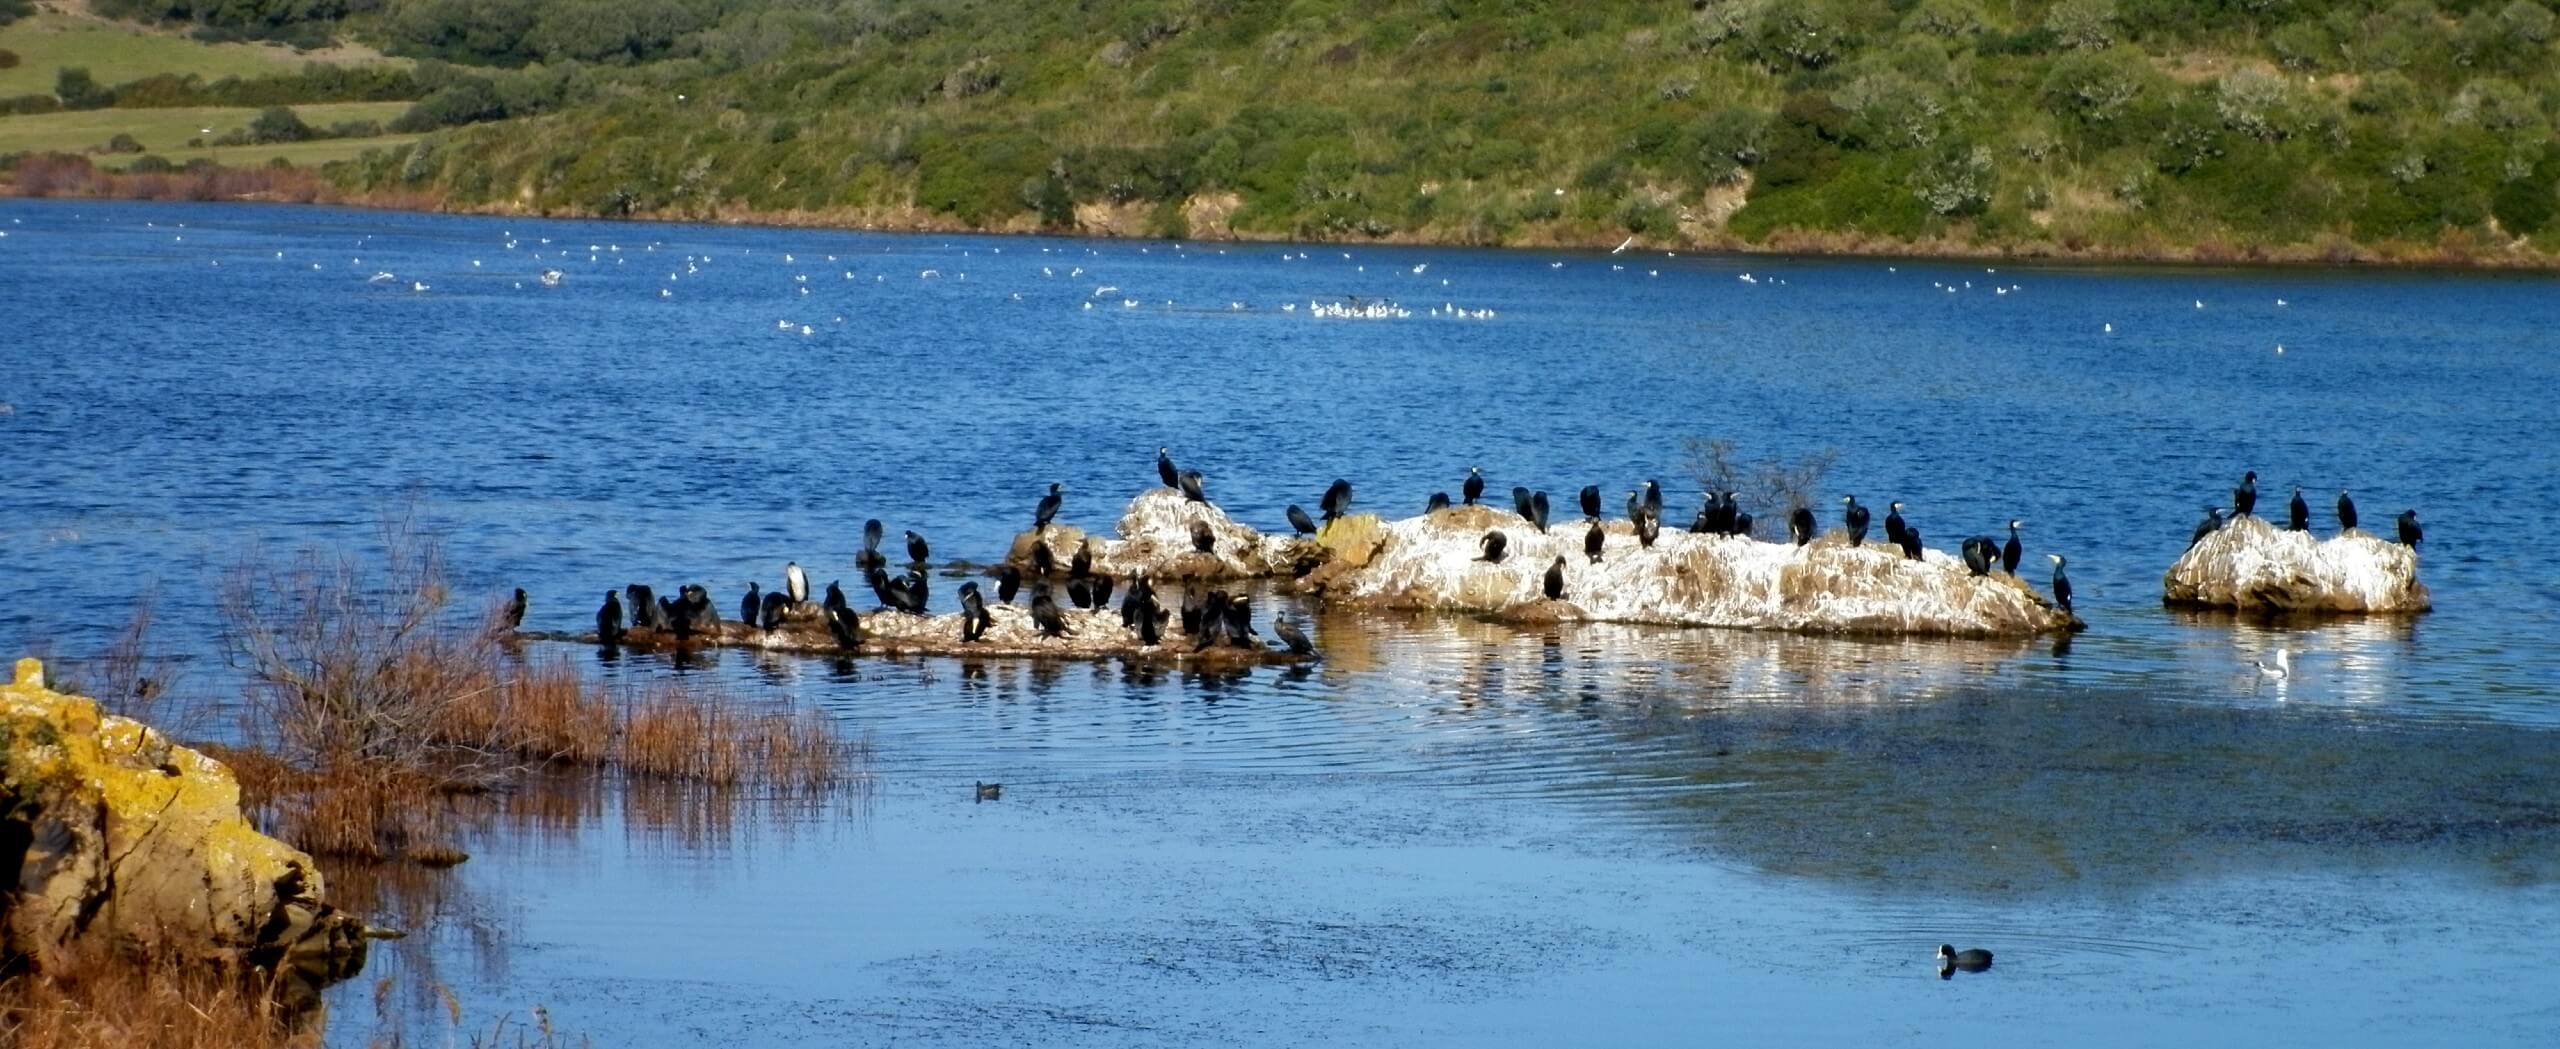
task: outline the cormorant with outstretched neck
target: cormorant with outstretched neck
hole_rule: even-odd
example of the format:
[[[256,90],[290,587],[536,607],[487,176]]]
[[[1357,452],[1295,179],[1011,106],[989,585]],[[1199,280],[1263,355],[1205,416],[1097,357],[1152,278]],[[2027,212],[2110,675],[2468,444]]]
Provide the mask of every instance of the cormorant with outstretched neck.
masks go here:
[[[757,625],[766,632],[770,632],[782,626],[787,617],[788,610],[794,605],[784,593],[766,593],[758,616],[745,621]]]
[[[2336,505],[2336,511],[2342,532],[2356,530],[2359,519],[2355,505],[2347,491],[2341,489]]]
[[[1545,571],[1543,579],[1543,593],[1547,600],[1561,600],[1565,594],[1564,580],[1564,570],[1567,560],[1559,554]]]
[[[2398,538],[2401,544],[2414,548],[2419,545],[2424,536],[2417,513],[2412,509],[2408,509],[2398,516],[2397,521]]]
[[[977,642],[992,625],[992,617],[986,608],[975,580],[961,584],[959,591],[963,611],[962,638],[964,642]]]
[[[1844,510],[1844,525],[1850,545],[1855,548],[1861,545],[1865,536],[1870,518],[1868,510],[1857,503],[1854,495],[1843,496]]]
[[[1591,563],[1601,563],[1605,539],[1605,529],[1601,522],[1596,519],[1591,522],[1587,531],[1584,543],[1585,554]]]
[[[1301,507],[1291,503],[1286,510],[1286,516],[1295,533],[1301,535],[1314,535],[1319,531],[1316,524]]]
[[[742,598],[740,608],[740,619],[754,623],[760,615],[763,603],[759,584],[751,579],[747,585],[747,590]]]
[[[1035,512],[1035,531],[1046,530],[1063,505],[1063,484],[1059,482],[1051,482],[1048,493],[1039,500]]]
[[[1888,514],[1884,522],[1885,536],[1889,542],[1897,546],[1902,545],[1906,523],[1900,512],[1904,504],[1898,501],[1891,501],[1888,506]]]
[[[1471,466],[1469,474],[1462,487],[1463,501],[1465,505],[1476,505],[1481,499],[1485,486],[1479,467]]]
[[[1489,530],[1480,540],[1481,556],[1475,560],[1498,564],[1504,559],[1507,547],[1507,537],[1499,530]]]
[[[1206,521],[1193,521],[1189,529],[1194,550],[1203,553],[1210,553],[1214,552],[1215,538],[1214,533]]]
[[[1433,493],[1427,502],[1426,513],[1431,513],[1451,509],[1452,503],[1448,494],[1444,490]]]
[[[2059,554],[2047,554],[2053,565],[2050,586],[2057,607],[2067,613],[2072,612],[2072,588],[2065,571],[2066,560],[2064,556]]]
[[[825,610],[825,618],[830,632],[840,649],[849,650],[859,647],[861,639],[861,631],[858,615],[848,607],[833,607]]]
[[[1285,614],[1275,616],[1274,627],[1275,635],[1285,644],[1292,655],[1311,656],[1315,654],[1315,650],[1310,639],[1296,623]]]
[[[1997,552],[1993,540],[1986,536],[1973,536],[1964,540],[1962,546],[1962,558],[1972,576],[1987,576],[1997,560]]]
[[[1338,478],[1330,484],[1320,500],[1320,509],[1328,523],[1341,517],[1348,515],[1353,501],[1353,487],[1347,480]]]
[[[822,604],[822,608],[844,608],[849,607],[844,593],[838,581],[831,581],[826,590]]]
[[[1581,490],[1579,495],[1580,509],[1586,518],[1595,520],[1601,516],[1601,493],[1598,485],[1586,485]]]
[[[617,645],[624,637],[624,614],[619,592],[608,589],[603,603],[597,611],[595,619],[600,645]]]
[[[2001,551],[2001,562],[2004,572],[2015,577],[2022,558],[2022,546],[2019,534],[2021,524],[2020,520],[2013,519],[2008,522],[2009,535]]]
[[[1201,503],[1207,502],[1204,489],[1205,475],[1197,469],[1181,471],[1179,487],[1186,501]]]
[[[911,565],[920,565],[929,562],[930,549],[924,537],[914,530],[907,530],[904,534]]]
[[[2301,487],[2295,486],[2288,508],[2288,531],[2309,531],[2309,509],[2302,495]]]
[[[1173,462],[1170,458],[1168,448],[1160,446],[1156,464],[1159,475],[1165,487],[1177,489],[1180,485],[1180,476]]]
[[[1532,493],[1531,506],[1533,523],[1541,534],[1547,533],[1550,509],[1548,496],[1542,489]]]
[[[2256,484],[2257,476],[2253,470],[2245,473],[2243,481],[2233,491],[2233,517],[2252,516],[2257,496]]]
[[[1039,636],[1053,638],[1071,635],[1062,612],[1052,597],[1048,586],[1044,583],[1034,587],[1030,604],[1030,615]]]
[[[809,595],[809,586],[805,571],[795,561],[786,563],[784,571],[787,599],[795,606],[807,602]]]
[[[515,630],[520,628],[529,603],[526,591],[521,588],[514,588],[513,594],[503,611],[506,629]]]
[[[2221,528],[2224,523],[2221,507],[2207,505],[2204,509],[2207,516],[2196,525],[2191,535],[2189,550],[2205,538]]]
[[[1817,526],[1816,518],[1809,507],[1799,506],[1791,511],[1789,518],[1789,530],[1791,542],[1798,547],[1807,546],[1814,536]]]
[[[1907,560],[1918,561],[1925,560],[1920,532],[1915,526],[1905,526],[1900,546]]]
[[[1531,491],[1524,486],[1515,486],[1512,490],[1515,514],[1525,521],[1534,523],[1534,505]]]
[[[997,594],[1000,602],[1010,606],[1021,587],[1022,573],[1012,565],[1008,564],[1000,568],[998,574]]]

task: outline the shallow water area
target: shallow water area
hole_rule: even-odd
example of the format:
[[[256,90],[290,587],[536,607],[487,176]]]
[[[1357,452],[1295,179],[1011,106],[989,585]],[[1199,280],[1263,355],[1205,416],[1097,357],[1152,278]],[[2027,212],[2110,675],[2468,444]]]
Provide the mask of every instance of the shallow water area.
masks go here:
[[[685,659],[530,644],[617,682],[690,674],[823,708],[870,744],[870,785],[845,805],[724,809],[639,792],[528,792],[441,883],[380,890],[413,932],[332,996],[332,1043],[445,1036],[437,986],[453,990],[471,1027],[534,1009],[598,1044],[1526,1044],[1690,1041],[1701,1029],[1827,1043],[1949,1036],[2126,1046],[2186,1038],[2362,1045],[2543,1043],[2560,1012],[2537,978],[2559,962],[2560,740],[2560,593],[2518,524],[2560,518],[2544,392],[2560,387],[2548,277],[2453,273],[2115,268],[936,236],[462,218],[299,208],[0,201],[0,448],[0,580],[0,651],[97,652],[147,588],[197,687],[220,690],[211,583],[246,547],[365,542],[382,507],[413,492],[473,594],[532,591],[528,629],[580,630],[605,587],[701,581],[723,610],[790,559],[861,593],[850,559],[867,516],[928,534],[937,560],[998,558],[1050,480],[1068,484],[1067,522],[1107,530],[1166,444],[1237,518],[1269,530],[1345,476],[1365,509],[1404,517],[1480,463],[1495,487],[1610,493],[1661,477],[1675,528],[1697,505],[1680,439],[1724,435],[1752,456],[1840,449],[1824,491],[1900,501],[1938,550],[2022,517],[2029,562],[2066,552],[2087,634],[2028,642],[1851,640],[1591,624],[1527,629],[1444,617],[1317,613],[1320,665],[1207,674],[1105,663],[704,653]],[[2252,467],[2272,516],[2299,482],[2325,535],[2337,487],[2355,491],[2369,528],[2414,505],[2429,522],[2420,568],[2438,609],[2422,617],[2277,622],[2161,610],[2158,583],[2199,512]],[[1314,302],[1400,301],[1413,318],[1313,319]],[[1938,943],[1995,950],[1992,970],[1938,979]],[[2289,678],[2252,669],[2284,649]]]

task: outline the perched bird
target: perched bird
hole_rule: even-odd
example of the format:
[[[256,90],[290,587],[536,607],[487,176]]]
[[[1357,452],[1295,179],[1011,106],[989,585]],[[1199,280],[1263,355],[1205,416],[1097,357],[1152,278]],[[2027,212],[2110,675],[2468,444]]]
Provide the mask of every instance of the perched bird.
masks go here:
[[[1943,944],[1938,948],[1937,957],[1942,971],[1960,970],[1968,972],[1982,972],[1993,965],[1993,952],[1977,948],[1957,951],[1951,945]]]
[[[1034,586],[1030,606],[1030,615],[1039,636],[1053,638],[1071,635],[1062,612],[1053,599],[1046,583]]]
[[[822,607],[832,609],[839,609],[848,607],[844,593],[837,581],[831,581],[826,590]]]
[[[1754,534],[1755,519],[1751,513],[1736,511],[1729,535],[1740,537],[1750,537]]]
[[[1201,630],[1201,625],[1206,609],[1205,592],[1196,587],[1186,587],[1184,597],[1180,607],[1183,634],[1195,637]]]
[[[2192,533],[2189,548],[2190,549],[2223,526],[2224,522],[2221,508],[2208,505],[2205,509],[2206,516],[2196,526]]]
[[[1169,450],[1161,445],[1156,463],[1158,474],[1166,488],[1180,488],[1180,475],[1169,455]]]
[[[1069,575],[1073,577],[1086,577],[1092,574],[1093,558],[1092,541],[1089,537],[1085,542],[1079,545],[1070,560]]]
[[[1035,531],[1044,530],[1048,527],[1062,507],[1063,499],[1063,483],[1052,482],[1046,495],[1039,500],[1035,512]]]
[[[1237,595],[1226,604],[1224,617],[1226,637],[1235,648],[1258,648],[1251,639],[1259,635],[1252,625],[1252,608],[1249,595]]]
[[[1346,479],[1336,479],[1328,487],[1320,500],[1320,509],[1327,523],[1349,514],[1353,500],[1353,487]]]
[[[1190,534],[1194,550],[1203,553],[1214,553],[1215,537],[1213,531],[1205,521],[1193,521],[1190,526]]]
[[[1179,487],[1186,501],[1206,503],[1206,499],[1204,490],[1205,478],[1201,471],[1193,469],[1181,471],[1179,478]]]
[[[1449,495],[1444,491],[1434,492],[1427,502],[1426,513],[1431,513],[1450,509],[1452,504]]]
[[[794,562],[787,562],[784,571],[787,598],[792,605],[804,604],[808,600],[809,592],[808,581],[804,570]]]
[[[1538,532],[1542,534],[1547,532],[1550,509],[1548,496],[1542,489],[1531,494],[1531,518]]]
[[[1152,647],[1162,644],[1161,628],[1165,621],[1165,615],[1155,604],[1151,596],[1138,609],[1135,626],[1141,646]]]
[[[1053,550],[1044,542],[1035,540],[1032,546],[1030,557],[1033,574],[1044,578],[1055,573],[1056,567]]]
[[[2257,476],[2253,470],[2245,473],[2243,480],[2233,491],[2233,517],[2252,516],[2257,496],[2256,484]]]
[[[1475,560],[1498,564],[1504,559],[1507,546],[1507,537],[1499,530],[1490,530],[1480,540],[1481,556]]]
[[[1515,486],[1512,490],[1515,514],[1526,522],[1534,524],[1534,505],[1532,491],[1524,486]]]
[[[624,635],[624,614],[619,592],[608,589],[595,617],[599,643],[607,646],[619,644]]]
[[[789,608],[794,604],[783,593],[766,593],[758,615],[754,617],[742,617],[745,621],[756,625],[768,633],[777,629],[785,622]]]
[[[1202,601],[1196,616],[1191,619],[1197,625],[1186,631],[1193,637],[1193,652],[1203,651],[1224,639],[1227,626],[1227,613],[1230,597],[1224,590],[1210,590]]]
[[[884,537],[884,524],[877,518],[866,520],[863,529],[863,550],[876,554]]]
[[[864,580],[871,589],[880,605],[896,611],[899,607],[899,600],[892,597],[892,582],[883,569],[876,567],[865,569]]]
[[[853,610],[847,607],[834,607],[825,610],[825,618],[832,637],[841,649],[850,650],[859,646],[861,639],[861,630],[859,618]]]
[[[660,605],[651,588],[644,584],[633,583],[626,586],[624,591],[628,604],[632,627],[648,629],[658,629],[663,627],[663,622],[659,617]]]
[[[1545,571],[1543,579],[1543,593],[1547,600],[1561,600],[1565,592],[1564,580],[1565,558],[1559,555]]]
[[[2414,548],[2419,545],[2423,537],[2423,530],[2414,509],[2407,509],[2396,518],[2399,543]],[[521,590],[518,590],[519,599],[515,607],[519,619],[522,611]]]
[[[1645,504],[1650,511],[1658,515],[1663,506],[1663,499],[1662,490],[1658,480],[1648,480],[1644,486],[1645,498]]]
[[[1468,477],[1462,486],[1463,504],[1472,506],[1479,502],[1485,489],[1485,483],[1477,466],[1471,466]]]
[[[1066,589],[1071,606],[1081,611],[1094,607],[1087,578],[1083,576],[1072,576],[1067,580]]]
[[[2303,497],[2300,487],[2296,485],[2288,506],[2288,531],[2309,531],[2309,508]]]
[[[1972,536],[1962,542],[1962,559],[1972,576],[1987,576],[1998,558],[1994,542],[1987,536]]]
[[[1316,524],[1299,505],[1291,504],[1286,508],[1286,516],[1295,533],[1301,535],[1314,535],[1318,531]]]
[[[1907,560],[1918,561],[1924,560],[1922,541],[1920,531],[1914,526],[1906,526],[1904,530],[1902,540],[1899,544]]]
[[[1694,534],[1719,534],[1714,517],[1717,501],[1715,493],[1710,491],[1704,494],[1704,502],[1692,520],[1690,531]]]
[[[1315,649],[1310,639],[1296,623],[1286,615],[1275,616],[1274,625],[1274,633],[1287,647],[1291,654],[1301,656],[1315,656]]]
[[[1008,564],[1001,567],[998,574],[997,595],[1000,602],[1008,605],[1012,603],[1021,586],[1021,572],[1012,565]]]
[[[2355,505],[2347,491],[2341,489],[2336,505],[2336,511],[2342,532],[2355,530],[2358,526],[2358,516]]]
[[[906,573],[905,581],[913,602],[913,613],[920,615],[927,614],[925,610],[929,600],[929,584],[926,574],[918,568],[912,568]]]
[[[977,642],[993,624],[992,617],[985,606],[976,581],[962,583],[959,589],[963,613],[962,642]]]
[[[1603,550],[1605,543],[1605,527],[1595,518],[1588,528],[1584,542],[1585,554],[1591,563],[1601,563]]]
[[[2021,522],[2012,518],[2008,523],[2009,535],[2001,551],[2001,563],[2004,572],[2014,577],[2022,558],[2022,546],[2019,534]]]
[[[741,600],[740,609],[740,618],[750,622],[755,621],[760,615],[763,603],[759,584],[751,579],[747,585],[747,590]]]
[[[2066,558],[2059,554],[2047,554],[2053,565],[2050,586],[2056,605],[2066,613],[2072,612],[2072,588],[2065,572]]]
[[[1789,521],[1790,539],[1795,546],[1804,547],[1810,543],[1817,527],[1815,516],[1808,507],[1799,506],[1790,512]]]
[[[1601,516],[1601,493],[1598,485],[1586,485],[1580,490],[1579,499],[1581,512],[1586,518],[1597,519]]]
[[[1658,512],[1648,505],[1633,523],[1637,539],[1642,548],[1651,549],[1657,541],[1660,533],[1658,517]]]
[[[1886,537],[1889,542],[1899,546],[1903,544],[1906,523],[1900,512],[1904,504],[1898,501],[1889,502],[1889,511],[1884,523]]]
[[[510,630],[520,629],[528,606],[528,595],[523,588],[515,588],[511,598],[504,608],[503,613],[506,628]],[[2402,516],[2402,533],[2405,538],[2414,526],[2414,511]]]
[[[1866,533],[1870,517],[1868,510],[1857,503],[1854,495],[1843,496],[1844,510],[1844,524],[1851,547],[1861,546]]]
[[[929,561],[930,548],[921,534],[913,530],[908,530],[904,533],[911,564],[923,564]]]
[[[1092,577],[1089,586],[1092,597],[1092,607],[1098,610],[1106,608],[1116,586],[1114,578],[1108,575],[1097,575]]]

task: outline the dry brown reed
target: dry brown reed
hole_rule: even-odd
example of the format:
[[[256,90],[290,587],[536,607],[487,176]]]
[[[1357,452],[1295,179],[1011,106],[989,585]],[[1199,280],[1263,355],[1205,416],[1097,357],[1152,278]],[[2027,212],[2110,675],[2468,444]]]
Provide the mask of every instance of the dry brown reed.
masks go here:
[[[622,720],[617,763],[632,774],[728,786],[749,784],[791,791],[822,791],[845,783],[852,774],[856,749],[841,737],[832,720],[815,711],[752,710],[726,692],[678,679],[646,685],[628,704]]]
[[[82,945],[42,959],[39,966],[0,981],[0,1043],[19,1049],[257,1049],[318,1046],[319,1031],[296,1023],[264,980],[242,975],[238,970],[174,956],[134,957],[85,940]]]

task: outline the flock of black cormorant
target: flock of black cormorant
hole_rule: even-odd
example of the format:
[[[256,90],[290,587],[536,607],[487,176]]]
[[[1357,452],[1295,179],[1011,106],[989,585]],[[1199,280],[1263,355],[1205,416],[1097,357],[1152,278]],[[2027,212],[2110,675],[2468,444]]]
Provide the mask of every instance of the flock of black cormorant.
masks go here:
[[[2257,488],[2258,474],[2254,470],[2246,472],[2238,485],[2233,488],[2228,513],[2218,504],[2205,504],[2204,515],[2191,534],[2190,548],[2238,517],[2254,516],[2258,493]],[[2415,548],[2423,541],[2424,533],[2417,512],[2406,508],[2396,519],[2396,538],[2399,543]],[[2288,504],[2286,531],[2310,532],[2310,509],[2299,486],[2295,486]],[[2356,504],[2347,490],[2341,490],[2334,506],[2341,535],[2356,531],[2360,520]]]

